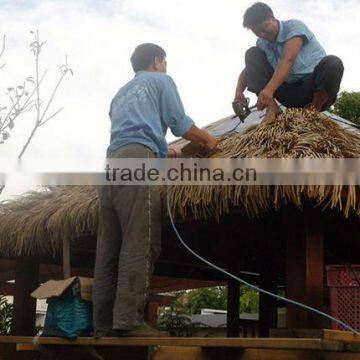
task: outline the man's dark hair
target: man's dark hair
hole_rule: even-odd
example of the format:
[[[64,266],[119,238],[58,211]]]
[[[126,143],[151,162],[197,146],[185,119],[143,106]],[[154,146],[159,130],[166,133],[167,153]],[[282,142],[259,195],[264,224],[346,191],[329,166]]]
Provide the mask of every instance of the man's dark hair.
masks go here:
[[[265,21],[271,16],[273,16],[273,12],[271,8],[267,5],[265,3],[257,2],[247,9],[244,15],[243,22],[243,26],[248,29],[253,27],[259,25]]]
[[[149,43],[143,43],[145,44],[138,45],[135,49],[131,57],[131,63],[134,71],[137,72],[145,69],[152,65],[156,58],[161,60],[166,57],[165,51],[159,46],[155,44]]]

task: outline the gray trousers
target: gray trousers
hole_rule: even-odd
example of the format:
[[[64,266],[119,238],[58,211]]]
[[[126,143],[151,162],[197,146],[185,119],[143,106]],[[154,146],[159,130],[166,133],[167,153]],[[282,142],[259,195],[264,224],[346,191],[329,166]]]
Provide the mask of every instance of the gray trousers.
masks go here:
[[[112,329],[120,329],[127,330],[139,325],[143,322],[144,309],[154,265],[160,254],[161,246],[161,213],[159,189],[155,186],[149,186],[126,185],[122,186],[102,186],[99,191],[99,221],[93,291],[94,331],[108,331]],[[154,153],[144,145],[134,143],[122,147],[111,154],[111,158],[147,158],[156,157]]]

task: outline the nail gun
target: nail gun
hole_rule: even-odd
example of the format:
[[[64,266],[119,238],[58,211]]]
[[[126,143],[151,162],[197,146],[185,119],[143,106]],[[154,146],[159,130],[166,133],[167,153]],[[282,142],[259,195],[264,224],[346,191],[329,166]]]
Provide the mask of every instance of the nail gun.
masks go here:
[[[235,117],[234,115],[233,118],[238,117],[242,123],[246,118],[246,117],[252,112],[250,111],[256,107],[256,105],[249,107],[250,99],[248,98],[246,98],[242,101],[234,101],[232,104],[233,109],[235,113]]]

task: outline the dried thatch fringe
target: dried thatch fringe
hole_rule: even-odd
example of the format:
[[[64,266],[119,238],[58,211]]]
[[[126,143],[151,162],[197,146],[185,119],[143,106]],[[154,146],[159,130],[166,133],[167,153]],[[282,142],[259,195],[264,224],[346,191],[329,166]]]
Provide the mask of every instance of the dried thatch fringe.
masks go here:
[[[265,121],[241,134],[231,134],[223,138],[218,150],[210,156],[216,158],[305,158],[360,158],[360,135],[347,131],[325,116],[313,111],[298,109],[290,109],[271,122]],[[242,186],[238,186],[172,186],[167,189],[171,202],[172,209],[175,216],[182,219],[191,218],[200,219],[212,216],[218,219],[234,207],[239,207],[245,210],[250,217],[258,216],[262,212],[277,208],[291,202],[300,208],[304,200],[310,200],[323,209],[329,208],[333,209],[338,208],[347,218],[351,211],[360,217],[360,201],[359,186]]]
[[[55,254],[61,247],[63,239],[68,239],[73,241],[82,236],[96,232],[98,219],[97,215],[98,199],[96,188],[91,186],[61,186],[53,189],[40,192],[32,192],[20,197],[14,201],[1,204],[0,209],[0,253],[7,255],[18,255],[22,253],[31,254]]]
[[[31,192],[13,201],[0,204],[0,253],[5,255],[34,254],[53,254],[59,250],[64,239],[75,241],[80,237],[96,233],[98,218],[97,208],[98,204],[97,188],[89,186],[63,186],[40,192]],[[349,158],[360,157],[360,136],[342,129],[334,122],[317,113],[298,110],[289,110],[272,123],[263,122],[241,134],[229,134],[220,145],[219,150],[213,157],[243,158],[259,157],[263,158],[278,157],[298,158],[303,157],[340,157]],[[174,186],[167,188],[170,198],[173,213],[179,218],[188,218],[205,219],[213,216],[218,219],[234,207],[242,209],[250,216],[259,216],[263,212],[291,203],[300,208],[304,200],[312,200],[314,204],[322,209],[328,208],[337,209],[347,216],[352,212],[360,217],[360,196],[358,187],[324,186]]]

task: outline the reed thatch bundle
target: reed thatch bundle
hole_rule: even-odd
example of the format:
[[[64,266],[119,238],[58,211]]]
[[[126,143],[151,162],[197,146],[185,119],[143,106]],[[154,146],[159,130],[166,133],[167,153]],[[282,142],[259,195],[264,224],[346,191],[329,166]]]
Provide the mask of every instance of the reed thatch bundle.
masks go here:
[[[98,215],[98,200],[96,187],[88,186],[61,186],[39,192],[31,192],[13,201],[0,204],[0,253],[7,255],[32,254],[53,254],[59,250],[64,239],[73,241],[85,235],[94,235],[97,229]],[[317,113],[303,110],[289,110],[272,122],[267,120],[243,133],[234,133],[226,135],[219,146],[218,151],[210,156],[231,158],[242,157],[258,157],[263,158],[289,157],[293,158],[306,157],[322,158],[327,157],[342,157],[349,158],[360,157],[360,136],[344,130],[331,120]],[[167,188],[173,211],[178,218],[207,218],[211,216],[218,218],[235,207],[243,209],[251,216],[260,215],[262,212],[278,208],[283,204],[292,203],[300,207],[305,199],[313,200],[314,205],[340,209],[346,217],[352,211],[360,217],[360,196],[358,187],[321,186],[172,186]]]
[[[324,115],[314,111],[302,109],[289,109],[274,120],[265,119],[262,123],[249,129],[243,133],[234,133],[226,135],[222,140],[217,150],[210,157],[219,158],[360,158],[360,135],[345,130]],[[360,217],[360,199],[359,188],[355,186],[251,186],[238,185],[190,186],[174,186],[167,188],[173,212],[178,218],[193,218],[197,219],[212,217],[218,218],[235,207],[241,208],[246,211],[249,216],[255,216],[264,211],[280,208],[281,204],[292,203],[301,208],[303,200],[309,200],[324,208],[339,208],[347,218],[351,210]]]

